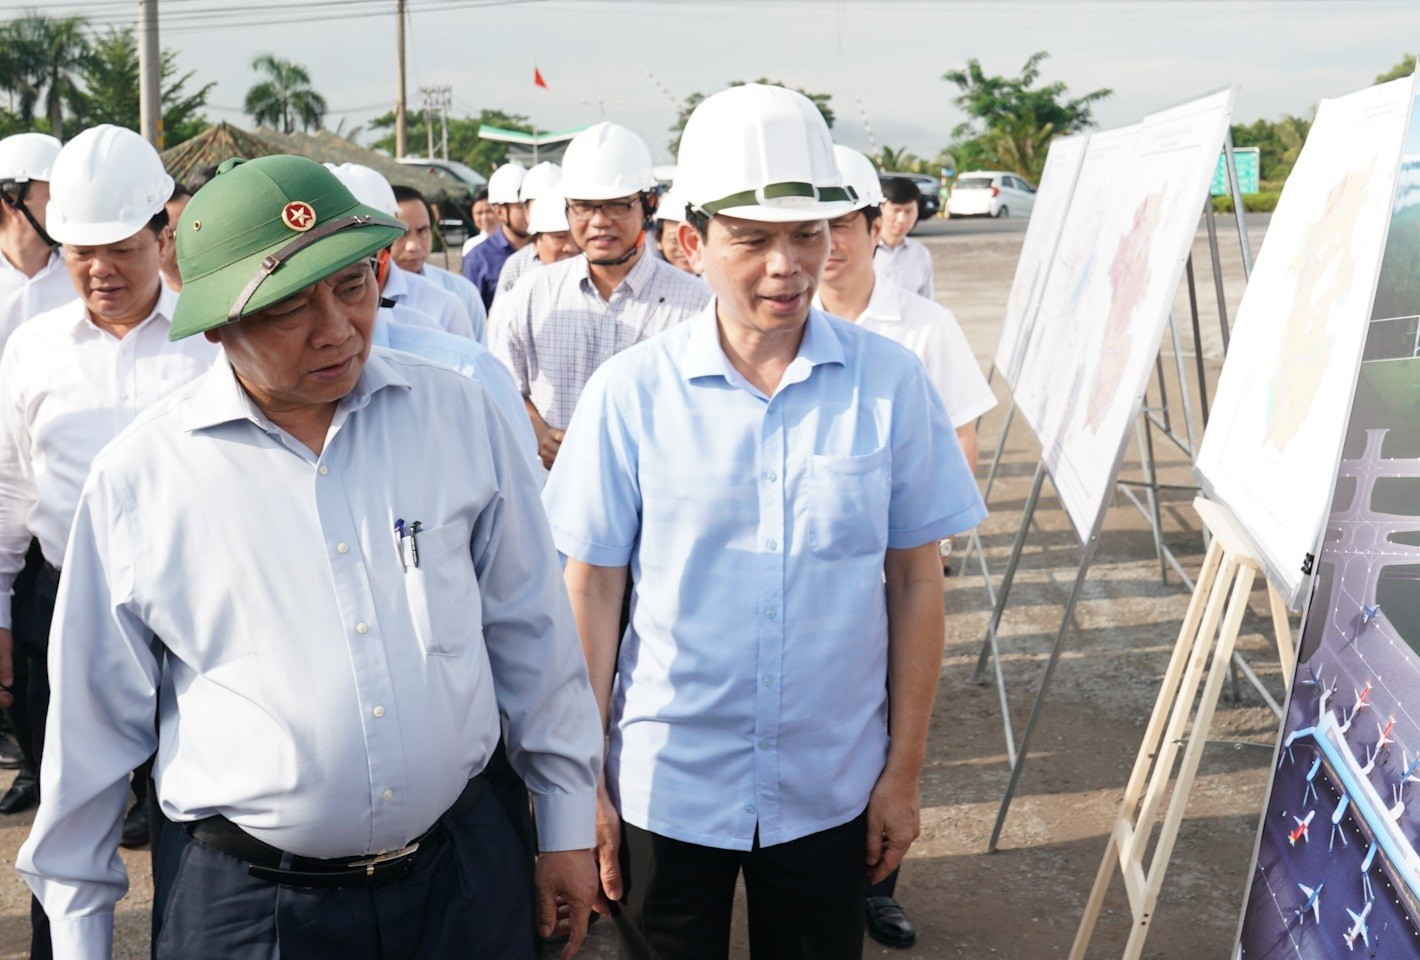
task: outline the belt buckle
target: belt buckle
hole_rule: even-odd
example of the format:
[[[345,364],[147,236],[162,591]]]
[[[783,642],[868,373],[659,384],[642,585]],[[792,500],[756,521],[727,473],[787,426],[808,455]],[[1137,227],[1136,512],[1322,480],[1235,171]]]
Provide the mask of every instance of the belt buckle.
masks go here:
[[[371,857],[353,861],[348,866],[353,870],[364,866],[367,878],[373,877],[377,865],[403,858],[416,852],[419,847],[419,843],[415,842],[401,849],[380,854]]]

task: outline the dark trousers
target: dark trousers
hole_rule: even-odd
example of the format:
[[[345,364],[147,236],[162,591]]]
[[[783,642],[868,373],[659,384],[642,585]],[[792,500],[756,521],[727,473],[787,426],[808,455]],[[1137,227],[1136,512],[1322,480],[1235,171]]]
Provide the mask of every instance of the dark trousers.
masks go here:
[[[244,863],[193,839],[182,825],[166,822],[154,876],[154,910],[162,916],[153,953],[161,960],[330,960],[533,960],[532,913],[526,857],[494,793],[486,788],[476,803],[459,818],[446,817],[444,837],[420,853],[410,874],[378,885],[325,889],[276,885],[250,876]]]
[[[860,960],[863,951],[866,813],[846,824],[786,843],[744,851],[723,850],[671,839],[624,824],[621,853],[624,895],[616,915],[621,960],[721,960],[729,956],[731,920],[737,877],[743,871],[747,902],[751,959],[756,960]]]
[[[881,881],[868,887],[866,893],[866,897],[894,897],[900,869],[894,871]]]
[[[23,570],[15,581],[11,603],[14,671],[15,675],[11,721],[28,769],[37,776],[42,756],[50,691],[47,667],[48,638],[53,617],[59,578],[47,568],[37,542],[32,540]],[[50,960],[52,954],[47,917],[36,898],[31,897],[31,960]]]

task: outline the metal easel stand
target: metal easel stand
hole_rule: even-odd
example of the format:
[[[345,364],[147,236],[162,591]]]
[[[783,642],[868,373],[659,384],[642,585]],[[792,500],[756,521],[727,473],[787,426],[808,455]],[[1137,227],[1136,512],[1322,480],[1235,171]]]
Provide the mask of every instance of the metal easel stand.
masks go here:
[[[1220,505],[1198,498],[1193,505],[1213,536],[1193,595],[1116,819],[1069,958],[1083,960],[1117,864],[1129,901],[1133,923],[1122,960],[1140,958],[1221,692],[1225,664],[1230,662],[1255,577],[1264,570],[1255,549],[1230,513]],[[1284,679],[1291,681],[1295,654],[1285,603],[1269,583],[1270,607]],[[1145,860],[1163,799],[1172,792],[1150,859]],[[1174,770],[1180,746],[1187,746],[1176,774]],[[1199,700],[1205,665],[1208,677]]]

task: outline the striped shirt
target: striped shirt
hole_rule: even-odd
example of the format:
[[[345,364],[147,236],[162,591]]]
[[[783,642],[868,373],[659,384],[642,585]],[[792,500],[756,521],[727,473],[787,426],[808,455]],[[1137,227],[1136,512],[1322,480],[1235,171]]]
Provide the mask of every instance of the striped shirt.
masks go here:
[[[643,252],[622,282],[613,291],[609,300],[603,299],[590,278],[587,258],[579,256],[537,269],[506,295],[490,318],[490,348],[509,368],[523,395],[528,397],[550,427],[564,431],[587,380],[603,362],[632,345],[668,329],[700,311],[710,300],[709,290],[695,278]]]
[[[541,264],[537,254],[535,244],[530,242],[529,244],[509,257],[504,263],[498,281],[494,296],[495,306],[499,299],[512,289],[520,278]]]

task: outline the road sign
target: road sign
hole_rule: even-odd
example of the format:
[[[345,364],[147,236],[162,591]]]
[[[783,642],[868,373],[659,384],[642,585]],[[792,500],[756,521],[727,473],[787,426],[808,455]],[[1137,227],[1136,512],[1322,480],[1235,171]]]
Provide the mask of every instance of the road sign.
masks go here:
[[[1258,194],[1259,190],[1259,169],[1260,165],[1259,148],[1235,148],[1234,153],[1235,164],[1240,192],[1244,195]],[[1220,154],[1210,189],[1211,196],[1230,196],[1226,171],[1226,154]]]

